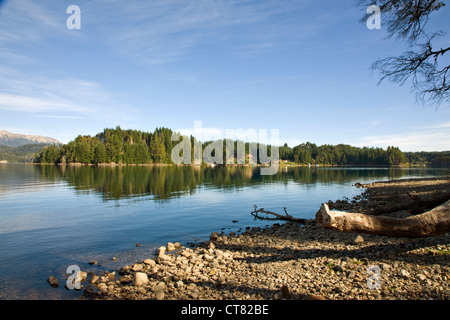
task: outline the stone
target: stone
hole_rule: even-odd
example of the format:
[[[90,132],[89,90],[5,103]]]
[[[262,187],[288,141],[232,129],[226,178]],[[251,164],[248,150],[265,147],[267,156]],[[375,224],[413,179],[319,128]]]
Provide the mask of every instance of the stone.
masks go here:
[[[164,254],[160,254],[158,257],[158,259],[160,262],[163,261],[171,261],[172,259],[172,257],[168,255]]]
[[[142,262],[144,263],[150,266],[150,267],[154,267],[156,264],[156,262],[152,259],[146,259]]]
[[[354,243],[360,245],[364,243],[364,240],[362,236],[360,235],[359,235],[354,239]]]
[[[131,268],[131,266],[127,266],[119,268],[119,270],[118,271],[120,275],[123,275],[127,273]]]
[[[410,275],[410,273],[404,269],[402,269],[401,271],[400,269],[399,275],[404,278],[408,278]]]
[[[151,268],[150,271],[150,272],[154,274],[158,272],[159,268],[156,266],[155,266]]]
[[[134,279],[134,283],[133,281],[134,286],[140,286],[149,282],[149,280],[147,274],[142,272],[136,272]]]
[[[166,247],[162,246],[160,247],[156,250],[156,255],[159,256],[165,254],[166,250]]]
[[[108,287],[106,283],[101,283],[97,285],[97,288],[101,291],[105,291],[103,292],[107,291]]]
[[[213,256],[208,254],[204,254],[203,257],[204,260],[208,261],[212,261],[214,258]]]
[[[47,279],[47,281],[50,285],[52,287],[57,288],[59,286],[59,282],[57,278],[52,275]]]
[[[221,235],[217,232],[212,232],[210,235],[210,240],[217,240],[220,236]]]
[[[78,279],[81,281],[86,281],[87,279],[87,272],[83,271],[79,271],[78,274]]]
[[[98,282],[99,281],[99,277],[96,275],[92,275],[90,280],[89,283],[94,284]]]
[[[380,266],[382,270],[388,270],[392,267],[390,265],[385,263],[381,263]]]
[[[141,271],[143,270],[144,266],[141,264],[134,264],[132,268],[132,270],[136,272]]]
[[[162,291],[166,288],[166,284],[163,282],[159,282],[159,283],[155,285],[150,289],[155,293],[156,293],[160,291]]]
[[[419,274],[416,276],[419,280],[424,281],[427,279],[425,275],[421,274]]]
[[[170,251],[174,251],[176,249],[174,244],[170,242],[168,242],[166,248],[166,250],[170,252]]]
[[[159,291],[157,292],[156,292],[155,296],[157,300],[164,300],[165,295],[164,291]]]
[[[147,292],[147,290],[142,286],[138,288],[137,291],[138,293],[142,294],[146,294]]]

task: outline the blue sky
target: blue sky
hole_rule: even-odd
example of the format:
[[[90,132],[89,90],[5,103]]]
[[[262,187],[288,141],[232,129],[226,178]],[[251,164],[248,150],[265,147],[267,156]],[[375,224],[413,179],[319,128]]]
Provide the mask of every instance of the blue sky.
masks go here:
[[[53,137],[67,143],[79,134],[94,135],[106,128],[116,127],[152,131],[157,127],[166,127],[176,130],[194,129],[194,121],[201,121],[204,131],[219,135],[227,130],[278,129],[280,142],[292,146],[308,141],[318,144],[345,144],[374,147],[398,146],[405,151],[450,150],[450,105],[446,102],[437,109],[417,103],[409,84],[399,86],[386,81],[378,85],[378,75],[371,72],[370,65],[377,59],[401,53],[407,49],[405,42],[387,39],[381,16],[381,30],[371,30],[359,21],[365,11],[355,5],[356,0],[317,1],[311,0],[236,0],[92,1],[50,1],[6,0],[0,4],[0,130]],[[429,30],[450,30],[450,7],[431,15]],[[71,15],[65,12],[69,5],[78,5],[81,11],[81,29],[68,30],[66,22]],[[446,35],[439,39],[441,47],[450,45],[450,37]]]

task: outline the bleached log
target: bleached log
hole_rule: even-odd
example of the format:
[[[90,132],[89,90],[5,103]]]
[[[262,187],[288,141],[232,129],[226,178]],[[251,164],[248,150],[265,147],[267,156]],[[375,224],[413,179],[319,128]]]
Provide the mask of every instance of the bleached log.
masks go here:
[[[331,211],[325,202],[316,214],[316,222],[318,226],[325,228],[343,232],[362,233],[394,237],[399,237],[416,238],[433,236],[445,233],[450,231],[450,200],[424,213],[406,218],[397,218],[381,216],[376,216],[360,213],[353,213],[341,211]]]

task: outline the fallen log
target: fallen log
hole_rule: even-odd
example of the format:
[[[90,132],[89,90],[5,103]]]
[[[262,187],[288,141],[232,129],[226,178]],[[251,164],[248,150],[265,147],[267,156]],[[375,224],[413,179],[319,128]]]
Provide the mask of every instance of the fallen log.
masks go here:
[[[330,211],[328,205],[324,203],[316,214],[316,222],[318,226],[325,228],[343,232],[360,233],[365,233],[384,236],[397,237],[417,238],[433,236],[445,233],[450,231],[450,199],[448,201],[424,213],[406,218],[397,218],[381,216],[376,216],[359,213],[353,213],[341,211]]]
[[[444,192],[436,191],[422,195],[412,192],[407,193],[402,196],[398,195],[387,204],[385,205],[380,205],[369,212],[373,215],[378,215],[390,213],[399,211],[404,210],[408,210],[412,215],[420,214],[427,210],[429,210],[449,200],[450,200],[450,193]]]

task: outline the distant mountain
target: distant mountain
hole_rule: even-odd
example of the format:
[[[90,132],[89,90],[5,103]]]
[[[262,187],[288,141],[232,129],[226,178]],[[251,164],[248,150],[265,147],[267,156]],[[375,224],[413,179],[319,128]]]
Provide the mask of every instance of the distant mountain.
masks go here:
[[[25,145],[30,144],[61,144],[63,143],[53,138],[35,135],[30,135],[10,133],[10,132],[3,130],[0,133],[0,145],[3,145],[11,147],[16,147]]]

